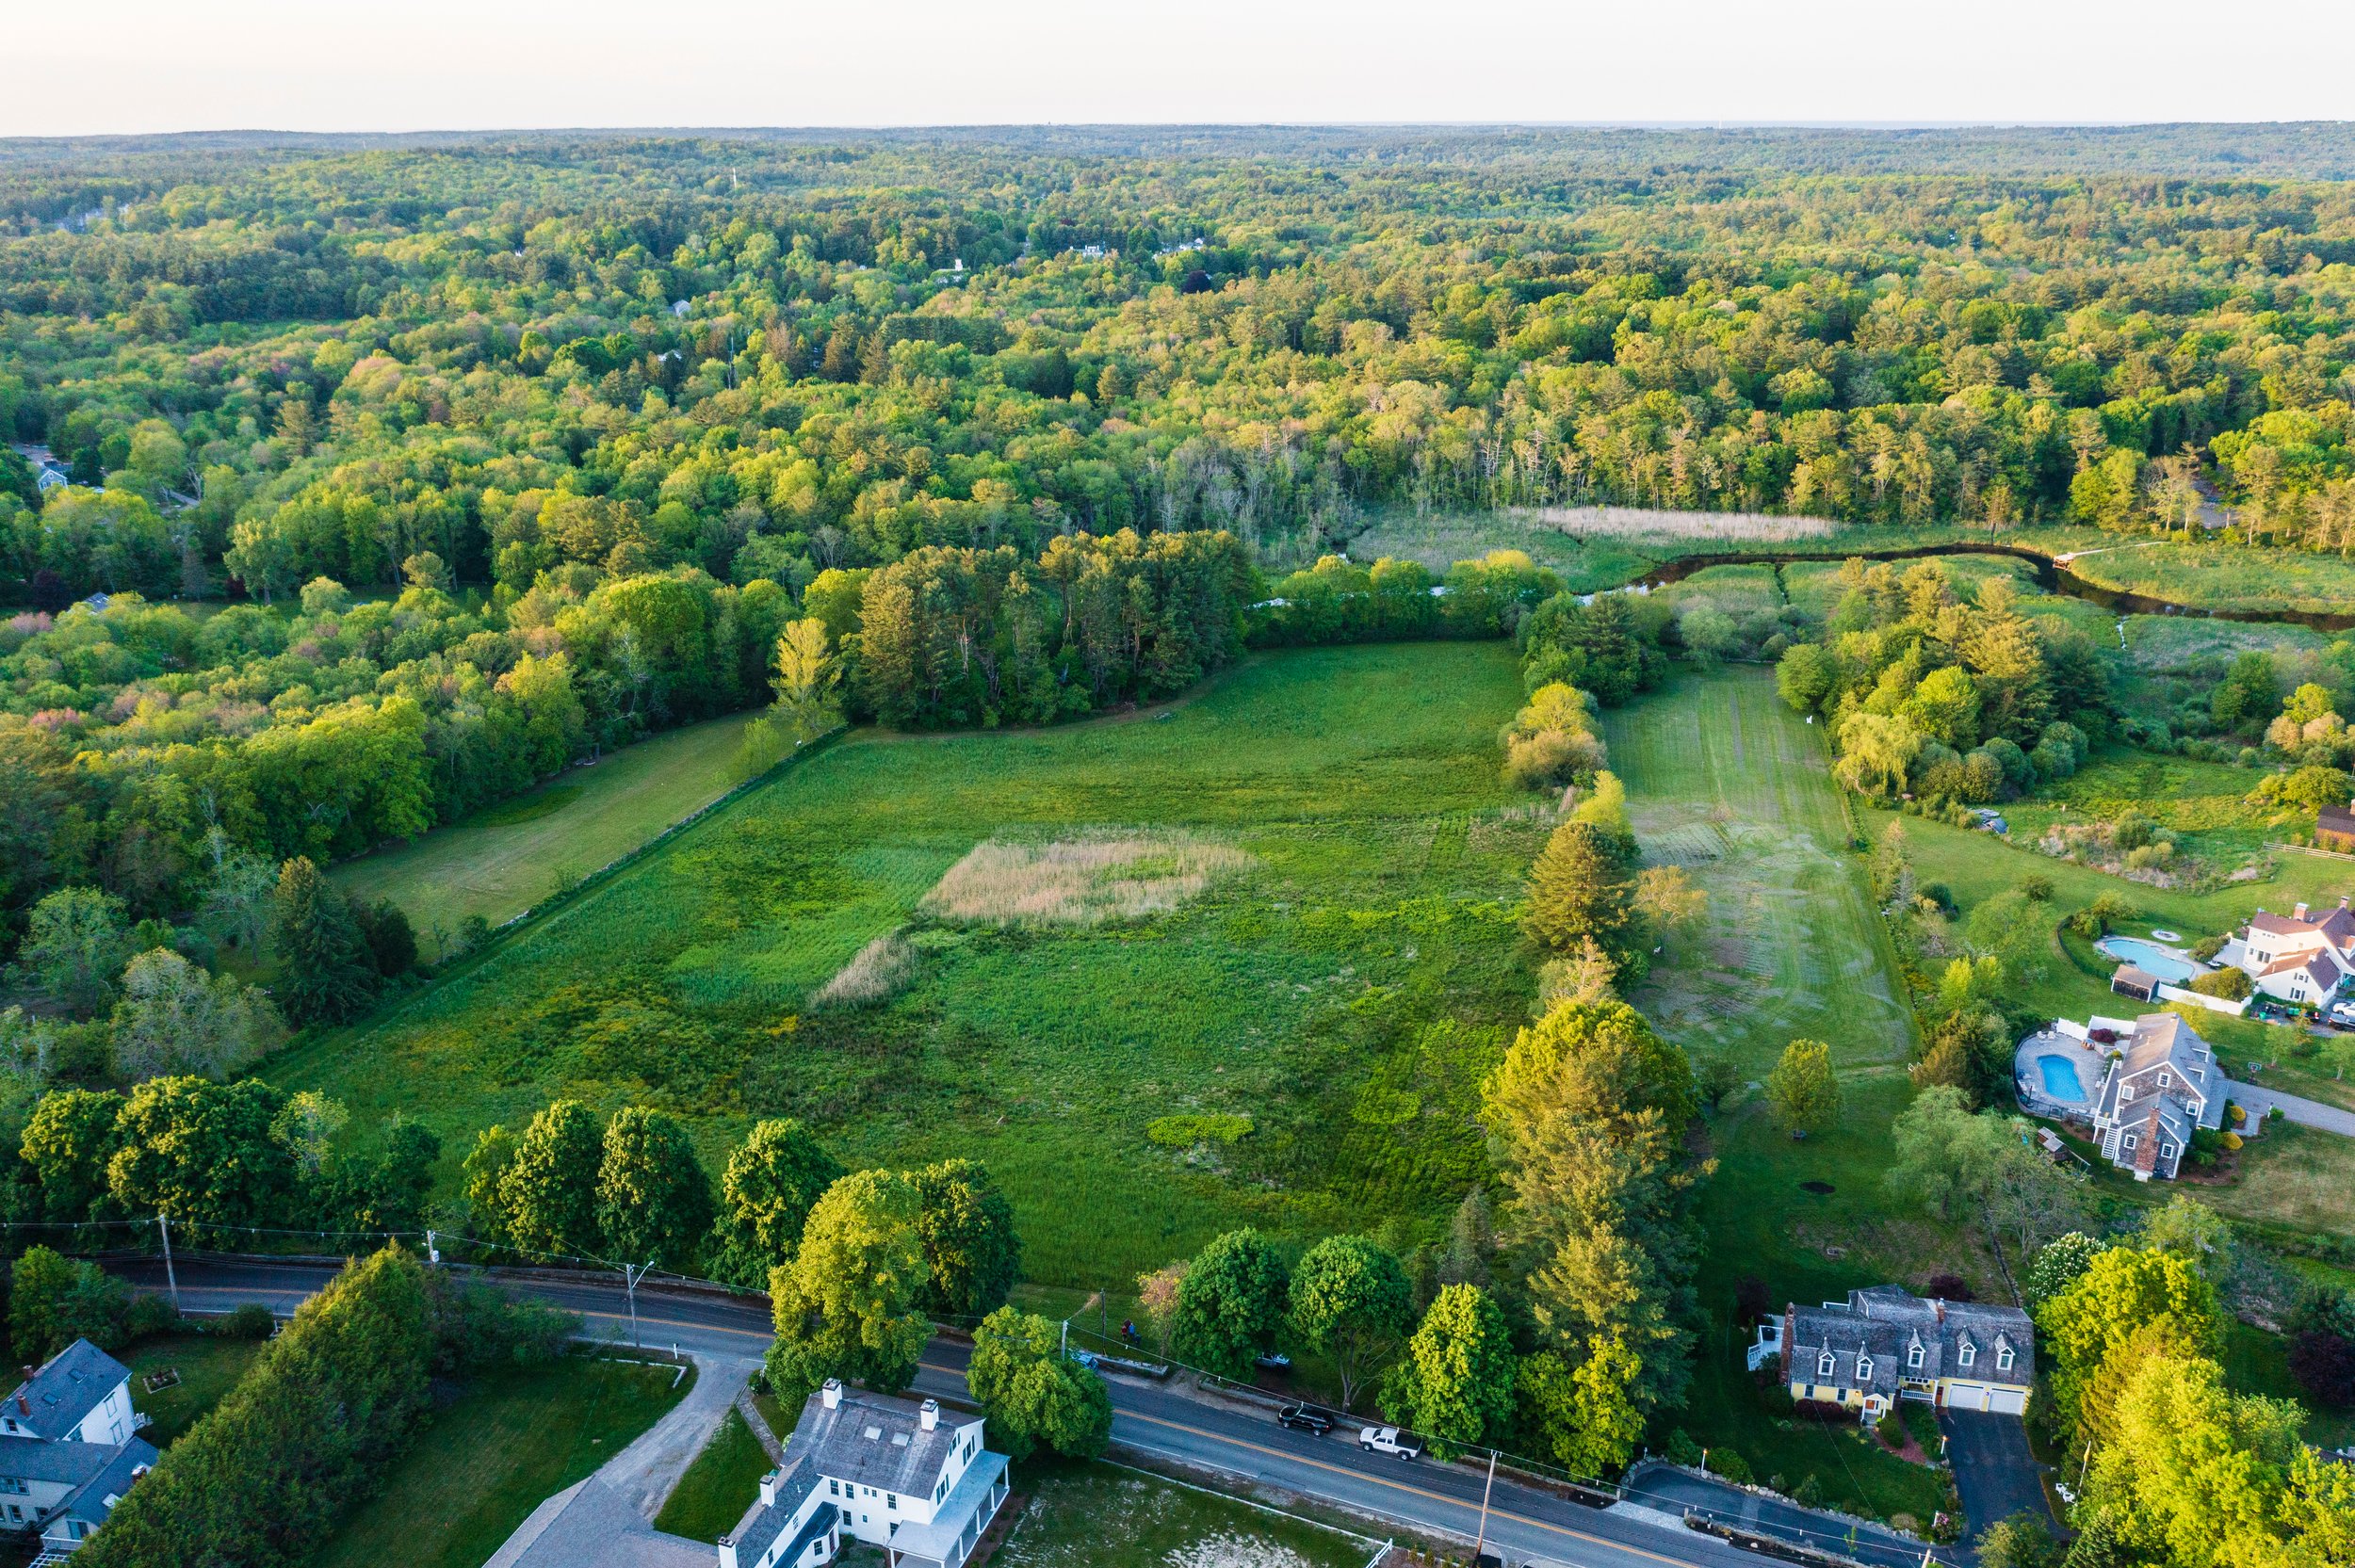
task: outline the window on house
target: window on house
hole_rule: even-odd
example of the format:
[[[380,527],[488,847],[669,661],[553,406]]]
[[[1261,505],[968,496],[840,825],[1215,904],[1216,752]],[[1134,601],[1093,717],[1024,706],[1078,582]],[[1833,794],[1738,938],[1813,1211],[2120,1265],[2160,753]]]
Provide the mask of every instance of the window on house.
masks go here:
[[[2162,1071],[2158,1076],[2157,1082],[2160,1089],[2167,1089],[2172,1086],[2172,1077],[2168,1072]]]
[[[1966,1341],[1959,1349],[1957,1359],[1958,1365],[1965,1367],[1972,1366],[1975,1358],[1975,1347]]]
[[[2136,1148],[2137,1140],[2136,1135],[2128,1132],[2123,1139],[2123,1147],[2130,1151]]]
[[[1819,1376],[1829,1377],[1835,1373],[1836,1362],[1833,1353],[1827,1350],[1819,1356]]]
[[[1857,1374],[1859,1382],[1869,1382],[1873,1375],[1873,1362],[1869,1356],[1860,1355],[1858,1363]]]
[[[1920,1368],[1925,1363],[1925,1348],[1917,1343],[1908,1348],[1908,1364],[1910,1368]]]
[[[2008,1347],[2003,1347],[1998,1353],[1998,1366],[2000,1370],[2009,1371],[2015,1363],[2015,1352]]]
[[[828,1483],[831,1495],[838,1497],[842,1495],[841,1483],[836,1479],[830,1479]]]
[[[2172,1159],[2175,1154],[2175,1146],[2170,1142],[2163,1142],[2160,1151],[2161,1157]]]

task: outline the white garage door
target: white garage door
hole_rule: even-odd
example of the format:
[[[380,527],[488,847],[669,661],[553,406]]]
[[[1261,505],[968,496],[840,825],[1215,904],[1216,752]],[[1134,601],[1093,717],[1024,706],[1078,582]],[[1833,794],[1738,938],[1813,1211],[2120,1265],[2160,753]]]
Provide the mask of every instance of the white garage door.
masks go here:
[[[2018,1389],[1994,1388],[1990,1390],[1991,1399],[1988,1408],[1996,1413],[2021,1414],[2024,1412],[2025,1393]]]
[[[1947,1401],[1950,1408],[1972,1411],[1988,1410],[1991,1391],[1987,1385],[1957,1382],[1948,1384]]]

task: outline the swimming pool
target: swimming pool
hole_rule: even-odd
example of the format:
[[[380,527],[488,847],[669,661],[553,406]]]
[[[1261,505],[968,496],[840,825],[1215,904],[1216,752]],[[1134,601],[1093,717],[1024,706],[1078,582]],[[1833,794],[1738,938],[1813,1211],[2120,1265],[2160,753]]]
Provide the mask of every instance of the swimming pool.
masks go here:
[[[2071,1104],[2084,1104],[2087,1096],[2073,1062],[2065,1057],[2057,1055],[2045,1055],[2038,1058],[2037,1062],[2046,1094],[2055,1101]]]
[[[2203,966],[2154,944],[2133,938],[2112,936],[2103,938],[2096,944],[2097,949],[2107,956],[2131,963],[2166,983],[2182,984],[2203,971]]]

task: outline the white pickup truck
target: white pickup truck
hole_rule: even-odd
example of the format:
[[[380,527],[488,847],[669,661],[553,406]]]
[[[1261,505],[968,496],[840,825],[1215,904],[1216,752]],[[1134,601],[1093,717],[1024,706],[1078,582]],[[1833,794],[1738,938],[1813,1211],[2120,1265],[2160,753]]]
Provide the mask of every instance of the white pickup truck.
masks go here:
[[[1389,1453],[1408,1461],[1420,1458],[1424,1450],[1421,1439],[1395,1427],[1367,1427],[1360,1430],[1359,1446],[1364,1451]]]

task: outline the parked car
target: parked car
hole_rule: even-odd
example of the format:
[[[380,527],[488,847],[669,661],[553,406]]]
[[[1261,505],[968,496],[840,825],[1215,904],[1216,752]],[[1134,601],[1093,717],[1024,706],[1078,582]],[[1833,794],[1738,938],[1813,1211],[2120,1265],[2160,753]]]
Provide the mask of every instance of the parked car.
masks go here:
[[[1395,1427],[1367,1427],[1360,1430],[1359,1442],[1361,1449],[1370,1452],[1389,1453],[1408,1461],[1421,1458],[1424,1447],[1421,1439]]]
[[[1269,1353],[1256,1356],[1254,1366],[1262,1370],[1274,1372],[1289,1372],[1291,1366],[1291,1361],[1288,1354],[1278,1353]]]
[[[1302,1402],[1283,1407],[1276,1417],[1281,1425],[1320,1436],[1331,1431],[1335,1424],[1332,1416]]]

